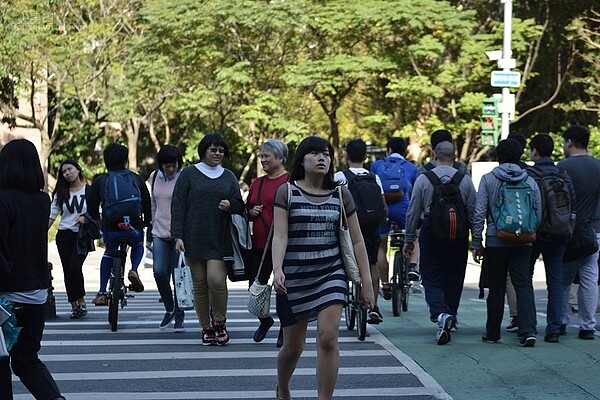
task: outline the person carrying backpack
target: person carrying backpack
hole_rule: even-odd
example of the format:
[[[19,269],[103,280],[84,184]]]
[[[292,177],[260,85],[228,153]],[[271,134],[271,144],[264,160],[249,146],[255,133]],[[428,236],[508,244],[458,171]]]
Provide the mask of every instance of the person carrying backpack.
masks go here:
[[[381,240],[378,251],[377,264],[382,284],[382,292],[384,299],[391,300],[391,287],[389,283],[389,262],[387,258],[388,236],[392,223],[396,224],[400,230],[405,228],[407,212],[412,188],[417,176],[417,167],[403,157],[406,152],[406,142],[403,138],[393,137],[388,140],[386,146],[387,158],[375,161],[371,166],[371,172],[377,175],[381,180],[388,209],[388,221],[380,226],[380,232]],[[409,274],[416,271],[409,270]]]
[[[366,143],[361,139],[355,139],[346,144],[346,158],[349,168],[345,170],[336,172],[333,180],[345,182],[353,197],[361,230],[369,260],[374,296],[374,307],[369,311],[367,323],[378,324],[383,322],[383,317],[377,305],[380,275],[377,266],[378,251],[381,239],[379,233],[380,224],[385,223],[387,218],[387,206],[383,194],[383,188],[380,178],[367,170],[363,166],[367,153]]]
[[[530,260],[530,270],[532,277],[537,259],[542,255],[545,269],[548,297],[546,316],[547,323],[544,341],[552,343],[558,343],[559,339],[561,320],[563,267],[563,258],[565,251],[565,245],[572,235],[575,221],[575,193],[572,181],[568,174],[557,167],[551,157],[554,147],[553,139],[547,134],[538,134],[530,140],[530,154],[535,166],[527,168],[527,173],[537,182],[541,192],[542,200],[542,219],[536,235],[536,241],[533,245]]]
[[[421,281],[425,291],[425,297],[430,313],[430,320],[438,324],[437,345],[443,345],[451,341],[450,330],[456,326],[456,319],[465,276],[468,252],[469,229],[474,218],[476,195],[474,186],[470,177],[452,167],[455,152],[453,144],[445,141],[438,144],[435,150],[437,166],[432,170],[420,175],[414,185],[407,215],[406,240],[403,251],[407,258],[412,257],[415,250],[416,230],[421,225],[419,240]]]
[[[534,179],[517,165],[522,151],[521,145],[513,139],[501,140],[495,150],[500,165],[481,177],[476,199],[476,208],[472,231],[472,243],[473,259],[479,264],[485,256],[489,289],[487,300],[487,313],[486,332],[482,339],[485,343],[497,343],[500,339],[501,326],[504,310],[507,270],[510,274],[517,297],[518,320],[520,345],[526,347],[533,347],[536,342],[536,314],[530,265],[532,242],[519,242],[523,237],[534,238],[536,229],[541,219],[541,198],[539,189]],[[520,216],[504,214],[502,219],[497,218],[506,204],[501,198],[502,186],[521,186],[522,182],[526,184],[527,195],[519,192]],[[511,240],[497,236],[500,229],[512,234]],[[482,238],[485,223],[487,223],[485,249]],[[530,218],[533,218],[533,227],[528,226]],[[523,225],[519,227],[517,221],[522,221]]]
[[[101,220],[105,252],[102,258],[100,269],[100,287],[98,293],[92,302],[98,306],[107,305],[107,295],[106,290],[114,260],[114,255],[118,247],[118,239],[124,237],[129,238],[131,249],[130,256],[132,267],[128,274],[128,278],[134,291],[139,292],[143,291],[144,287],[138,276],[137,269],[144,255],[143,238],[143,228],[149,225],[151,221],[151,202],[149,192],[142,177],[126,168],[129,152],[127,147],[117,143],[111,143],[105,149],[103,155],[107,173],[100,175],[93,181],[88,194],[88,211],[91,217],[96,220]],[[102,205],[102,218],[99,210]]]

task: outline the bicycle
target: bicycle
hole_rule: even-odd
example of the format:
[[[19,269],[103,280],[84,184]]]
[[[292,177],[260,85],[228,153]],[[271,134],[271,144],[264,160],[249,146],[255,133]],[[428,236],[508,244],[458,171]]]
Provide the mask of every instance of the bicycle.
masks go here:
[[[128,238],[121,238],[117,240],[119,244],[115,255],[112,269],[107,297],[109,309],[108,316],[108,320],[112,332],[117,332],[118,322],[118,313],[119,307],[124,308],[127,304],[127,298],[133,296],[127,295],[127,290],[128,288],[124,281],[124,271],[128,248],[130,243]]]
[[[394,316],[396,317],[400,316],[402,311],[406,312],[408,310],[409,294],[412,283],[408,278],[408,266],[402,250],[404,245],[405,235],[406,233],[404,229],[401,230],[392,225],[392,229],[389,234],[390,242],[390,248],[396,248],[393,260],[393,271],[391,279],[392,303],[392,311]]]
[[[349,287],[348,300],[347,304],[344,308],[346,326],[348,330],[353,330],[356,324],[358,340],[364,341],[366,336],[367,316],[367,310],[364,306],[361,292],[362,286],[360,282],[355,282],[349,281]]]

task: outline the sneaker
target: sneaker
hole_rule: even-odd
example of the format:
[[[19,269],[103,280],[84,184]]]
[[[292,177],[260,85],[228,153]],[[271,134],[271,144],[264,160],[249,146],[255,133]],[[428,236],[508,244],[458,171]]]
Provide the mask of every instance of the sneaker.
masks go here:
[[[168,312],[166,312],[159,326],[160,329],[163,330],[167,328],[173,320],[174,318],[174,313]]]
[[[383,321],[383,317],[379,310],[377,306],[373,306],[375,307],[370,311],[369,310],[368,316],[367,323],[372,324],[379,324]]]
[[[228,343],[230,339],[230,338],[226,329],[225,322],[215,322],[213,326],[215,331],[216,343],[220,345],[224,345]]]
[[[420,275],[417,269],[417,264],[415,263],[410,263],[408,266],[408,272],[407,276],[409,281],[417,281],[420,279]]]
[[[516,316],[514,317],[512,317],[512,319],[508,326],[506,327],[506,331],[511,332],[518,332],[519,329],[517,320]]]
[[[78,313],[80,318],[83,317],[85,317],[87,314],[88,313],[86,304],[84,303],[85,304],[80,304],[78,307]]]
[[[455,317],[451,325],[450,332],[455,333],[458,329],[458,323],[456,318]]]
[[[185,332],[185,328],[183,322],[181,321],[175,321],[174,328],[174,332],[181,333],[181,332]]]
[[[381,294],[384,300],[391,300],[392,296],[392,292],[391,287],[389,283],[384,283],[386,284],[382,284],[381,290]]]
[[[451,335],[450,330],[452,325],[455,318],[451,315],[446,313],[443,313],[438,316],[438,320],[439,330],[436,337],[438,345],[444,345],[451,341]]]
[[[551,334],[546,334],[544,337],[544,341],[550,343],[559,343],[559,334],[557,333],[549,333]]]
[[[204,327],[201,332],[202,336],[202,345],[212,345],[217,343],[215,334],[215,330],[212,327],[204,329]]]
[[[561,324],[560,327],[559,335],[562,336],[566,335],[567,333],[567,325],[565,324]]]
[[[579,339],[588,340],[593,340],[595,339],[593,330],[580,330],[578,335]]]
[[[263,341],[270,328],[271,328],[274,323],[274,322],[273,318],[269,316],[270,317],[264,318],[260,318],[260,324],[259,326],[254,334],[253,338],[254,342],[259,342]]]
[[[519,343],[521,347],[534,347],[534,346],[536,342],[536,337],[532,335],[524,335],[521,339]]]
[[[72,311],[69,318],[72,319],[78,319],[79,317],[79,310],[77,309],[72,309]]]
[[[141,281],[137,272],[133,270],[130,270],[128,274],[128,279],[131,283],[131,289],[135,292],[143,292],[144,290],[144,286]]]
[[[107,293],[105,292],[98,292],[94,299],[92,301],[93,304],[95,304],[95,306],[106,306],[108,303],[107,297]]]

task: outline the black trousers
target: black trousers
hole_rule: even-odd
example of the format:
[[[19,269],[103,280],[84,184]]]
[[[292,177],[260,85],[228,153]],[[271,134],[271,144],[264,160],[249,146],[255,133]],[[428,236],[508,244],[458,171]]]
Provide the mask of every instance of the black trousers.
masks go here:
[[[17,326],[22,328],[19,334],[18,339],[10,351],[10,357],[0,358],[0,400],[13,400],[11,369],[33,396],[37,400],[52,400],[61,397],[59,389],[47,368],[38,357],[38,353],[41,347],[41,342],[45,321],[43,305],[36,305],[20,303],[14,303],[14,311],[17,321]]]
[[[56,242],[63,269],[66,292],[69,302],[74,302],[85,296],[84,278],[82,268],[87,255],[77,255],[77,233],[70,230],[58,230],[56,238]]]

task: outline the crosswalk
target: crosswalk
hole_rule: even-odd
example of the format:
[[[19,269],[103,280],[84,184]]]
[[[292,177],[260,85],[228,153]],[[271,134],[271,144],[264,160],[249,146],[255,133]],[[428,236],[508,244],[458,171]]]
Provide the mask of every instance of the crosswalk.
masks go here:
[[[108,307],[90,307],[86,319],[69,320],[69,307],[64,293],[56,293],[58,318],[47,322],[39,358],[45,362],[66,398],[70,400],[123,399],[273,399],[276,381],[277,323],[271,330],[264,341],[258,344],[253,342],[252,337],[258,323],[245,308],[246,290],[231,288],[227,323],[232,341],[226,346],[201,346],[199,321],[193,311],[186,312],[185,333],[174,333],[172,328],[161,331],[157,327],[165,311],[155,290],[137,294],[119,314],[119,330],[111,333],[107,321]],[[363,399],[450,399],[449,395],[411,359],[404,354],[372,326],[368,326],[368,336],[364,342],[357,341],[355,331],[347,331],[343,322],[340,334],[340,370],[334,398]],[[316,399],[315,368],[316,364],[315,325],[310,324],[306,347],[292,379],[291,386],[294,399]],[[14,378],[15,400],[33,399],[18,380]]]

